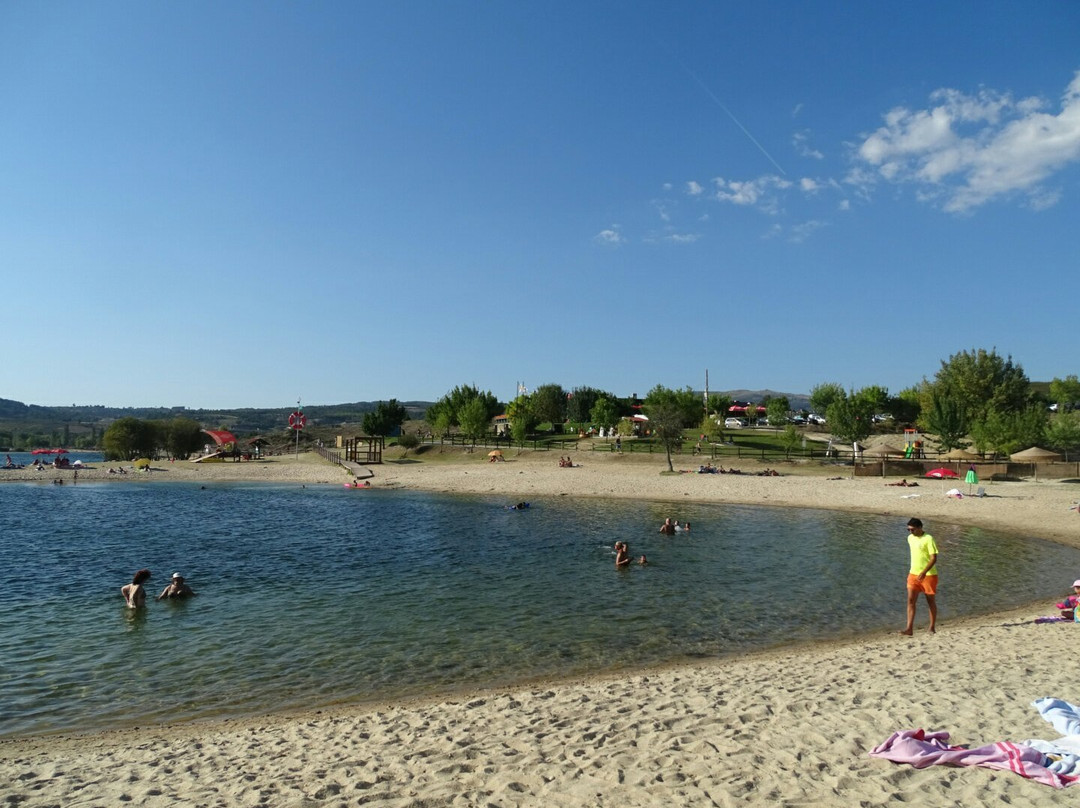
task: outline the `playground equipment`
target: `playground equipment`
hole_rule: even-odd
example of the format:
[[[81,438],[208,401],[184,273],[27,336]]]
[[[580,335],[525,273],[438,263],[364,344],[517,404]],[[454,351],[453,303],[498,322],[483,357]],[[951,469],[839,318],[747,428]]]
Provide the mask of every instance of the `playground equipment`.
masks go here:
[[[922,459],[926,456],[923,451],[923,444],[916,429],[907,427],[904,431],[905,445],[905,451],[904,453],[905,459]]]

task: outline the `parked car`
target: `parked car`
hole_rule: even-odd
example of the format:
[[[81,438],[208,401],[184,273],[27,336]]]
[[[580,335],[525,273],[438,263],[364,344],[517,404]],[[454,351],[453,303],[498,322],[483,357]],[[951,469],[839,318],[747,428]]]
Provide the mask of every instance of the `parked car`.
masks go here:
[[[826,425],[826,418],[823,416],[815,414],[811,414],[807,416],[808,422],[817,425]]]
[[[724,428],[744,428],[748,423],[743,419],[730,417],[725,419],[724,424]]]

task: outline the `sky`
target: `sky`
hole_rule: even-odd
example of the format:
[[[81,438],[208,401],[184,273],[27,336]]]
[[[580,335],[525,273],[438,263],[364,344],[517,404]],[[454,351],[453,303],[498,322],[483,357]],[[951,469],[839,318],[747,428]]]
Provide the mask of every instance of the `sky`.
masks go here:
[[[895,393],[931,377],[957,352],[984,349],[1014,358],[1034,382],[1080,373],[1075,321],[1080,295],[1080,4],[1072,2],[749,3],[491,2],[22,2],[0,0],[0,306],[6,325],[0,345],[0,397],[32,404],[233,408],[387,400],[436,400],[457,385],[474,385],[504,400],[547,383],[643,395],[655,385],[713,390],[764,389],[797,394],[829,381],[853,390],[877,384]]]

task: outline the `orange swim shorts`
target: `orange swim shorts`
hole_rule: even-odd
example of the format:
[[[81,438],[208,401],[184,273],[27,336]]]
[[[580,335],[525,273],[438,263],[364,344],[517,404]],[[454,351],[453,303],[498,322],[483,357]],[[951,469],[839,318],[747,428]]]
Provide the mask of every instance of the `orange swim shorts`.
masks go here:
[[[909,573],[907,580],[907,589],[919,591],[927,595],[936,595],[936,590],[938,582],[938,575],[926,575],[921,582],[918,575]]]

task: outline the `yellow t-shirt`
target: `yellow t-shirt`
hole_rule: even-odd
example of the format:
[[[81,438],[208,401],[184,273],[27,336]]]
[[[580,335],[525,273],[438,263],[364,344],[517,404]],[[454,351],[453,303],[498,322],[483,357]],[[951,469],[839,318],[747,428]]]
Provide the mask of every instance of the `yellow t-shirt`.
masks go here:
[[[938,548],[932,535],[924,532],[922,536],[908,535],[911,560],[910,573],[917,575],[923,572],[930,560],[931,556],[938,554]],[[937,575],[936,562],[935,566],[926,572],[927,575]]]

